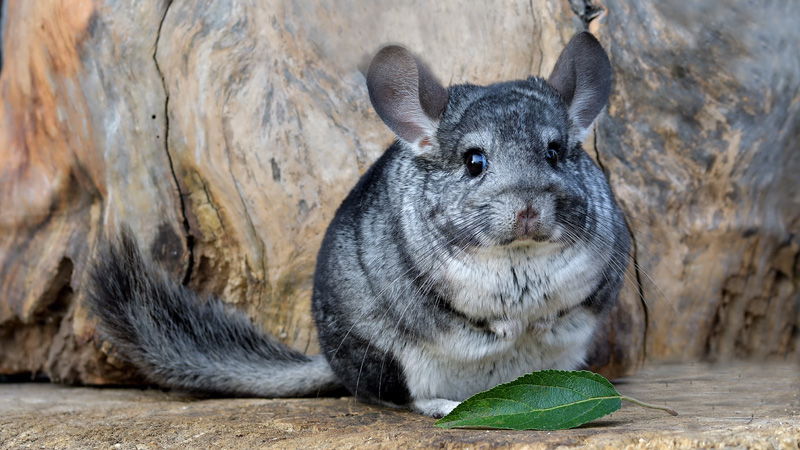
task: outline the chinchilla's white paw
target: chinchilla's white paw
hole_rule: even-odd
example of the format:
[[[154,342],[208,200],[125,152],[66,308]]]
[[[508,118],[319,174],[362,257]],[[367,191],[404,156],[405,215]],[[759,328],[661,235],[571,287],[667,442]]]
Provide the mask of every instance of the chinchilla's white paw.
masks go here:
[[[522,326],[519,320],[507,319],[502,319],[492,322],[490,325],[490,331],[501,339],[510,341],[517,339],[520,335],[522,330]]]

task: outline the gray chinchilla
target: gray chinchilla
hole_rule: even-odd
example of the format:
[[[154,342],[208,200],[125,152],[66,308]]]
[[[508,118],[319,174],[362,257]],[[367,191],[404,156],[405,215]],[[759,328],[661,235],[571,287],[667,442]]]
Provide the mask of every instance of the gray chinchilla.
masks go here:
[[[401,46],[384,47],[373,59],[366,79],[373,108],[398,138],[360,180],[338,210],[325,235],[316,266],[312,307],[323,355],[306,356],[261,333],[243,314],[229,310],[218,300],[205,301],[173,281],[143,257],[130,230],[123,228],[119,238],[102,246],[88,279],[88,298],[102,333],[149,379],[164,386],[217,395],[283,397],[315,395],[344,387],[361,400],[411,409],[432,416],[443,416],[468,396],[538,369],[577,369],[583,364],[596,327],[615,303],[628,262],[629,236],[625,221],[604,176],[579,144],[608,99],[612,70],[604,50],[592,35],[583,31],[569,41],[548,80],[536,77],[484,86],[466,84],[444,88],[418,59]]]

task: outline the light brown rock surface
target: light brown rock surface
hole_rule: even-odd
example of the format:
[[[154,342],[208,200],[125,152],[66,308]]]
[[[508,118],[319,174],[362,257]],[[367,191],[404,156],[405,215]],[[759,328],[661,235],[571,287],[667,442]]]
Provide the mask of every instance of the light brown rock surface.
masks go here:
[[[650,448],[709,448],[800,449],[800,372],[794,364],[775,364],[716,367],[704,365],[674,365],[650,366],[634,377],[617,385],[622,394],[675,408],[681,414],[676,417],[624,403],[621,411],[577,429],[547,432],[530,431],[442,430],[433,426],[434,420],[408,412],[355,403],[352,398],[275,400],[231,399],[198,400],[154,390],[68,388],[45,384],[0,384],[0,449],[76,449],[81,448],[118,449],[205,448],[249,449],[348,449],[361,448],[394,449],[438,448],[445,449],[541,449],[577,447],[591,449]]]

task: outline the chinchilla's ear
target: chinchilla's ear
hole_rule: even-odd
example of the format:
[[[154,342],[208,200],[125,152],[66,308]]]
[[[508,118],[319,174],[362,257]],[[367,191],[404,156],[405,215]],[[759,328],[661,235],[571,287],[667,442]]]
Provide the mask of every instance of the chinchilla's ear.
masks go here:
[[[392,45],[382,48],[371,61],[367,76],[367,85],[372,105],[385,124],[400,138],[411,145],[415,151],[422,153],[433,144],[441,115],[448,101],[448,92],[429,71],[427,67],[403,47]]]
[[[582,137],[605,105],[610,92],[612,72],[610,62],[606,53],[595,37],[587,32],[582,32],[575,35],[566,46],[559,57],[552,72],[547,81],[561,96],[569,108],[569,116],[578,135]]]

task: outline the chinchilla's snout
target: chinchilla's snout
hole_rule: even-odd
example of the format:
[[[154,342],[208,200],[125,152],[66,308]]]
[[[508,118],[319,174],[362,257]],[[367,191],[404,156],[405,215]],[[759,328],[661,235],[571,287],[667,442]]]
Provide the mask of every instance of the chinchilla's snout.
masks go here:
[[[515,240],[523,240],[528,239],[541,240],[549,235],[544,228],[541,219],[539,209],[532,205],[526,205],[516,212],[516,219],[514,225],[513,232]]]
[[[560,235],[556,217],[556,199],[553,195],[535,190],[523,190],[523,192],[505,193],[496,197],[496,216],[500,220],[492,220],[494,232],[497,237],[496,244],[505,245],[513,242],[532,241],[542,242],[554,240]]]
[[[556,222],[552,202],[548,199],[544,199],[537,202],[531,202],[519,207],[515,210],[513,226],[511,232],[513,241],[518,241],[531,240],[541,242],[555,240],[558,234]]]

